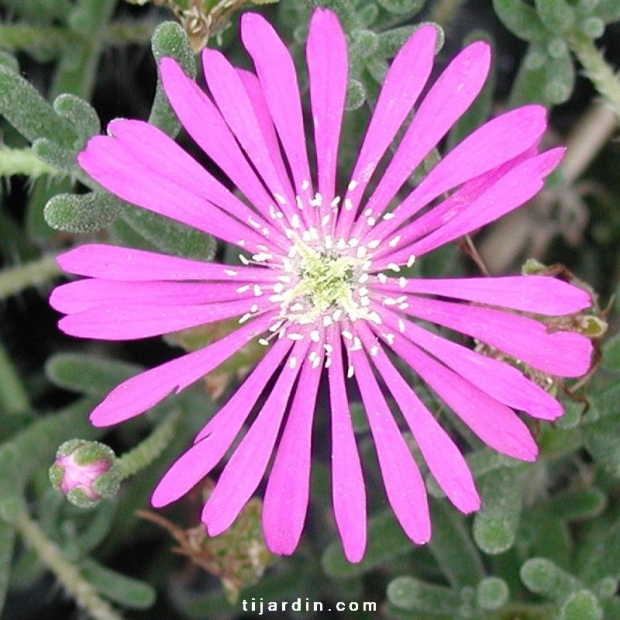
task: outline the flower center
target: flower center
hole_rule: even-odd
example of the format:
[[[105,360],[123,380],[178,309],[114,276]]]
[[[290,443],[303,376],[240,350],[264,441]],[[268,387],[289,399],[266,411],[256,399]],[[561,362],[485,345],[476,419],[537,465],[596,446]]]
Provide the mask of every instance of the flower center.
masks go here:
[[[363,284],[368,278],[368,269],[371,263],[359,253],[352,253],[351,248],[342,243],[335,246],[328,241],[321,244],[307,242],[295,234],[291,234],[292,245],[287,257],[283,262],[283,275],[280,281],[288,283],[288,287],[282,286],[278,301],[281,305],[281,317],[298,324],[311,324],[321,320],[325,327],[345,316],[352,320],[368,316],[368,291]]]

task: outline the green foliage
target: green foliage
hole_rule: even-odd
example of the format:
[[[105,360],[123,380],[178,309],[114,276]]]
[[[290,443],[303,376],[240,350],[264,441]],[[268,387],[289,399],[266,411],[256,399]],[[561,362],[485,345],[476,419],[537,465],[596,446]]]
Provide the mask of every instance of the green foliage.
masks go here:
[[[537,462],[524,464],[485,447],[470,433],[457,434],[481,496],[482,508],[474,515],[461,515],[425,469],[434,533],[427,545],[413,546],[386,505],[365,414],[359,401],[350,405],[368,490],[368,547],[362,562],[351,565],[344,557],[331,512],[329,415],[320,408],[316,415],[311,504],[299,549],[291,558],[277,558],[259,581],[248,580],[234,606],[214,575],[204,578],[202,566],[226,565],[227,539],[214,539],[221,552],[217,562],[193,546],[188,558],[169,552],[180,540],[209,541],[199,520],[205,484],[160,516],[160,528],[137,518],[162,474],[227,398],[243,368],[225,366],[223,376],[203,382],[111,432],[88,423],[89,412],[120,382],[175,354],[156,342],[121,346],[65,339],[51,327],[45,299],[58,270],[53,258],[62,248],[95,240],[207,261],[239,254],[201,232],[123,202],[101,189],[78,166],[76,156],[112,114],[143,118],[179,140],[203,165],[210,167],[182,132],[154,70],[162,57],[174,57],[191,79],[200,74],[188,32],[155,7],[127,7],[113,0],[3,0],[5,22],[0,27],[0,177],[0,252],[5,346],[0,347],[0,610],[14,609],[13,593],[41,589],[45,572],[52,570],[56,590],[61,567],[73,569],[76,582],[118,619],[110,603],[148,618],[248,618],[240,601],[317,601],[377,602],[377,612],[342,612],[342,618],[430,620],[612,620],[620,619],[620,501],[620,339],[617,313],[593,310],[612,335],[599,334],[601,365],[581,387],[570,381],[554,386],[566,412],[558,421],[530,424],[541,452]],[[503,25],[492,31],[478,4],[433,0],[283,0],[271,7],[248,2],[244,9],[265,13],[289,43],[305,90],[304,49],[308,19],[314,5],[336,10],[346,31],[350,55],[347,113],[339,157],[339,185],[345,184],[391,59],[416,29],[433,20],[439,23],[436,74],[465,42],[483,38],[496,49],[491,77],[478,97],[407,183],[414,184],[451,148],[498,111],[531,101],[548,106],[559,121],[543,144],[569,143],[569,152],[586,158],[572,177],[551,183],[556,202],[530,204],[525,229],[539,260],[566,260],[579,278],[599,287],[601,309],[618,287],[618,148],[614,141],[592,147],[589,134],[571,141],[594,98],[574,90],[576,75],[582,74],[616,113],[620,110],[614,46],[597,42],[610,25],[609,36],[619,27],[620,3],[616,0],[492,0],[492,10]],[[118,497],[80,511],[49,485],[46,473],[60,444],[70,439],[107,441],[119,455],[123,479]],[[455,244],[418,259],[407,276],[449,278],[476,270]],[[245,68],[235,13],[227,17],[232,26],[213,44]],[[443,426],[453,417],[413,377],[408,377]],[[525,249],[513,249],[512,231],[499,244],[512,274]],[[522,54],[503,45],[507,31],[527,44]],[[563,236],[565,223],[577,221],[586,214],[576,236]],[[474,239],[483,250],[492,230]],[[261,546],[258,518],[255,514],[253,535]],[[517,231],[526,216],[522,210],[513,222]],[[94,608],[81,604],[85,618]],[[296,617],[320,617],[302,611]]]

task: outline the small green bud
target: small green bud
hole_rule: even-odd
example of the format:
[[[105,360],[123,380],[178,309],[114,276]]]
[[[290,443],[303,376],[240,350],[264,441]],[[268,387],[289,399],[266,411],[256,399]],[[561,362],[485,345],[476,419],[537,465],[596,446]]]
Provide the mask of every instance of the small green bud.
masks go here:
[[[57,451],[55,463],[51,467],[49,471],[50,480],[53,486],[66,495],[68,500],[76,506],[87,508],[95,506],[102,498],[115,496],[119,489],[121,477],[117,464],[116,456],[111,448],[99,442],[73,439],[62,444]]]

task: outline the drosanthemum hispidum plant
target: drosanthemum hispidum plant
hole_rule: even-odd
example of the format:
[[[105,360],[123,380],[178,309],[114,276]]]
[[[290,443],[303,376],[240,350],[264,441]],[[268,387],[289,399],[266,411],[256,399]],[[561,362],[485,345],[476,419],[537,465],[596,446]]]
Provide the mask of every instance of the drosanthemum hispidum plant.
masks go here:
[[[406,181],[474,100],[488,75],[490,47],[481,41],[468,46],[451,62],[418,103],[432,69],[436,35],[434,26],[422,26],[404,45],[389,68],[352,173],[343,192],[337,189],[338,150],[348,77],[347,44],[335,14],[318,8],[312,16],[306,48],[315,161],[309,162],[299,88],[292,58],[274,30],[259,14],[243,14],[240,33],[257,72],[236,69],[217,51],[205,49],[202,56],[207,95],[170,58],[159,65],[167,97],[187,132],[239,190],[232,193],[161,131],[140,120],[112,121],[107,135],[93,138],[78,158],[83,169],[105,188],[129,202],[208,233],[240,249],[241,265],[213,264],[128,248],[89,244],[63,254],[58,261],[65,271],[86,278],[56,288],[51,305],[67,315],[59,323],[65,333],[86,338],[125,340],[154,336],[234,318],[239,326],[212,344],[138,375],[115,388],[91,415],[97,426],[112,425],[144,412],[168,395],[189,386],[253,340],[266,347],[263,358],[158,484],[151,501],[158,507],[175,501],[205,477],[223,458],[246,424],[250,425],[225,466],[201,516],[210,534],[216,535],[229,527],[260,483],[275,449],[264,497],[263,530],[272,552],[292,554],[300,538],[308,506],[312,428],[320,381],[324,376],[329,396],[333,510],[347,559],[360,561],[366,544],[366,501],[364,480],[349,411],[349,392],[357,386],[368,420],[389,503],[407,535],[417,544],[430,540],[431,526],[424,481],[387,401],[393,398],[430,471],[451,502],[465,514],[479,509],[479,494],[461,451],[405,379],[395,358],[409,366],[480,440],[499,452],[527,461],[535,460],[538,448],[518,412],[549,421],[562,415],[561,404],[512,366],[429,331],[428,322],[476,339],[537,370],[559,377],[578,377],[589,369],[591,344],[582,334],[550,329],[530,315],[565,316],[590,306],[589,295],[583,290],[546,276],[480,277],[461,279],[423,279],[402,277],[416,258],[475,230],[519,206],[536,194],[562,157],[563,149],[536,152],[547,122],[543,108],[533,105],[508,112],[481,126],[447,154],[403,200],[396,200]],[[415,105],[417,110],[390,157],[385,154]]]

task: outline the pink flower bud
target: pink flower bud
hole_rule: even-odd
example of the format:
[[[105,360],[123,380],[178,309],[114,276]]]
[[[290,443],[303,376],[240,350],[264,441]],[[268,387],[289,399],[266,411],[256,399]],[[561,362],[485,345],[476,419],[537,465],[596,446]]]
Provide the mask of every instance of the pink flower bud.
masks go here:
[[[58,449],[55,462],[50,469],[49,474],[52,485],[66,495],[70,502],[81,507],[90,507],[96,505],[102,498],[116,495],[121,480],[116,462],[116,456],[111,448],[102,443],[76,439],[72,439],[62,444]]]

